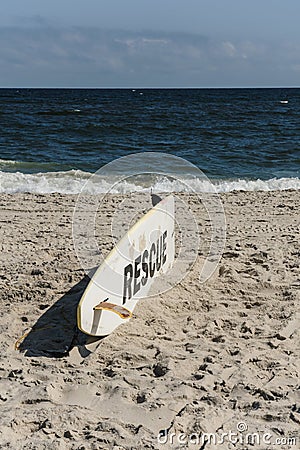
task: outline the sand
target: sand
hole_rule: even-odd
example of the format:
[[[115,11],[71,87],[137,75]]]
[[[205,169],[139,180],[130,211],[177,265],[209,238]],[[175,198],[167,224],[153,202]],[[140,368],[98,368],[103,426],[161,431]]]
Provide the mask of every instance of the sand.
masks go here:
[[[139,302],[132,319],[106,338],[89,343],[76,327],[76,306],[87,280],[74,251],[72,236],[72,214],[77,196],[20,194],[0,196],[1,213],[0,292],[1,303],[0,380],[0,449],[158,449],[181,448],[207,449],[248,448],[300,448],[299,331],[300,248],[299,237],[299,191],[279,192],[239,192],[221,195],[227,219],[227,239],[222,259],[214,275],[203,286],[198,283],[201,253],[192,269],[180,284],[164,294]],[[105,207],[107,212],[99,233],[104,254],[112,247],[108,220],[115,211],[115,198],[110,198]],[[248,433],[259,434],[254,446],[237,443],[235,436],[221,444],[221,433],[236,432],[241,440]],[[188,197],[191,207],[197,212],[196,199]]]

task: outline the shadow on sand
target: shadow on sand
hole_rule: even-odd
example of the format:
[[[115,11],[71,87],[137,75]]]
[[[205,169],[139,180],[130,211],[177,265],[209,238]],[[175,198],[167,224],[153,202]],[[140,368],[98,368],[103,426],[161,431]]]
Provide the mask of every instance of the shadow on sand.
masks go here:
[[[87,275],[78,283],[74,286],[52,306],[44,312],[18,346],[19,351],[25,352],[25,356],[34,357],[41,356],[55,358],[67,357],[72,349],[77,346],[80,353],[83,358],[87,356],[91,353],[85,346],[94,341],[98,341],[100,338],[93,338],[86,335],[79,330],[77,326],[77,319],[76,314],[79,301],[90,279]]]

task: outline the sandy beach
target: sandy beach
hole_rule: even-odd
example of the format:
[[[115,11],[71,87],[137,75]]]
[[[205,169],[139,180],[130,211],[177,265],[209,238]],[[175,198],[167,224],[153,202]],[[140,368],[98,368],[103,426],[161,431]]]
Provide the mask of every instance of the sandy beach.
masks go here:
[[[87,281],[74,250],[72,238],[72,217],[76,196],[57,194],[1,194],[1,249],[0,296],[1,300],[0,383],[0,449],[25,449],[152,449],[189,448],[210,450],[256,448],[300,449],[299,333],[300,311],[299,305],[300,295],[299,191],[272,192],[234,192],[221,195],[227,222],[227,239],[222,259],[214,275],[203,286],[198,283],[201,255],[183,281],[165,294],[138,303],[132,319],[106,338],[91,343],[76,328],[76,307]],[[101,247],[105,254],[111,247],[109,220],[116,207],[112,197],[106,206],[107,214],[101,228]],[[231,431],[243,437],[247,433],[258,433],[261,441],[252,446],[219,438],[223,434]],[[196,199],[188,197],[186,201],[195,209]]]

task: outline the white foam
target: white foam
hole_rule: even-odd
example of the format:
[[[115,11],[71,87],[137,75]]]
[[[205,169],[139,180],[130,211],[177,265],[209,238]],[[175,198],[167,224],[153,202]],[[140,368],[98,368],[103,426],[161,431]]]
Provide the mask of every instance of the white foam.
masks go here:
[[[223,181],[216,184],[216,190],[219,192],[244,191],[280,191],[292,189],[295,190],[300,190],[300,179],[296,177],[291,178],[275,178],[267,180],[263,180],[259,179],[255,180],[247,180],[241,179],[234,181]]]
[[[84,177],[84,172],[76,171],[72,171],[66,172],[53,172],[33,174],[26,174],[19,172],[4,172],[0,171],[0,193],[9,193],[9,194],[22,192],[37,193],[68,193],[73,194],[79,193],[88,177]]]
[[[188,180],[186,188],[182,183],[175,180],[169,180],[165,179],[157,181],[153,187],[153,190],[160,191],[169,191],[174,192],[179,191],[189,191],[189,186],[196,192],[210,192],[214,191],[219,193],[223,193],[235,191],[279,191],[291,189],[300,190],[300,178],[275,178],[267,180],[263,180],[259,179],[255,180],[247,180],[243,179],[233,180],[211,180],[211,185],[206,179],[197,179]]]
[[[275,178],[267,180],[247,180],[243,179],[233,180],[213,180],[212,185],[207,180],[197,178],[186,180],[172,179],[162,176],[158,176],[150,183],[142,183],[141,179],[137,180],[131,179],[122,181],[112,186],[112,180],[104,177],[94,176],[88,186],[87,194],[99,194],[108,192],[115,193],[124,193],[136,191],[149,191],[151,187],[154,192],[183,192],[192,190],[196,192],[207,192],[216,191],[220,193],[224,192],[241,191],[279,191],[291,189],[300,190],[300,178]],[[32,174],[26,174],[19,172],[6,172],[0,171],[0,193],[7,193],[11,194],[21,192],[38,193],[42,194],[51,193],[74,194],[79,194],[92,174],[78,170],[72,170],[65,172],[51,172]]]
[[[6,160],[0,159],[0,167],[11,166],[13,166],[17,164],[18,162],[14,160]]]

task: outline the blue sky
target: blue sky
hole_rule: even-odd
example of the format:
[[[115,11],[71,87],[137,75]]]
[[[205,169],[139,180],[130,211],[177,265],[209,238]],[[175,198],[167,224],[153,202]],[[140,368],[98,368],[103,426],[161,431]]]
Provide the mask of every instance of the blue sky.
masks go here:
[[[52,0],[46,3],[39,0],[11,0],[1,5],[0,28],[0,87],[11,87],[165,87],[299,86],[300,72],[300,0],[127,0]]]

